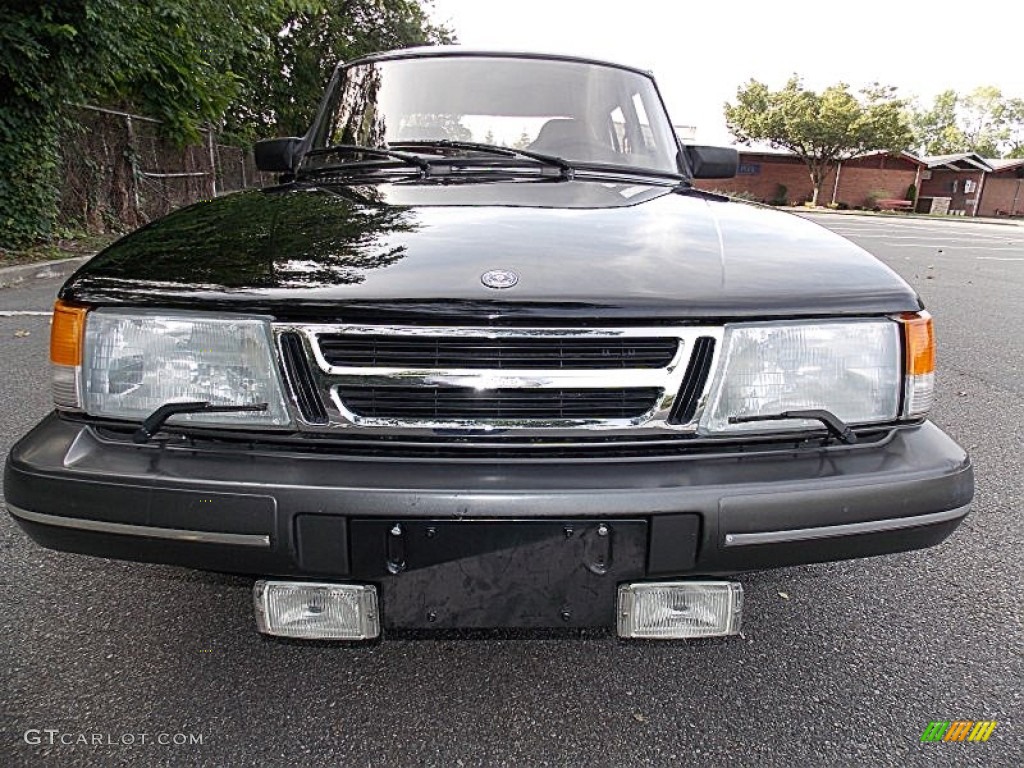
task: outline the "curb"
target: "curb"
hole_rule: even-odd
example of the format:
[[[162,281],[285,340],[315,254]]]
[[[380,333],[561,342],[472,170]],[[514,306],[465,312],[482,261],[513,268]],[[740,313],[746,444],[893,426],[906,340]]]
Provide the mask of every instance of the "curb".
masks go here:
[[[95,254],[87,255],[49,261],[37,262],[0,268],[0,288],[7,287],[23,282],[29,279],[44,279],[65,277],[73,272]]]
[[[1020,227],[1024,225],[1024,221],[996,219],[989,217],[946,216],[933,216],[928,214],[908,213],[885,214],[881,213],[864,211],[842,211],[825,208],[825,209],[806,208],[801,206],[779,206],[779,209],[798,214],[802,213],[873,218],[880,218],[895,221],[909,219],[939,222],[985,224]]]

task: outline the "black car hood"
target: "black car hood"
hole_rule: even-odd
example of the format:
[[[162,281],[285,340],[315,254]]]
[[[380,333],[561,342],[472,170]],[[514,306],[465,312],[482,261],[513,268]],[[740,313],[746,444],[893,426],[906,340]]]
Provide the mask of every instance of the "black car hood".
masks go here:
[[[270,313],[278,317],[403,313],[452,314],[478,313],[485,318],[548,316],[669,319],[888,313],[920,309],[918,297],[898,276],[859,247],[817,225],[793,215],[653,184],[588,181],[506,181],[489,183],[429,184],[390,183],[329,187],[286,186],[230,195],[182,209],[118,241],[73,274],[60,297],[90,304],[125,304]],[[513,270],[520,278],[514,287],[498,290],[484,286],[480,276],[492,269]]]

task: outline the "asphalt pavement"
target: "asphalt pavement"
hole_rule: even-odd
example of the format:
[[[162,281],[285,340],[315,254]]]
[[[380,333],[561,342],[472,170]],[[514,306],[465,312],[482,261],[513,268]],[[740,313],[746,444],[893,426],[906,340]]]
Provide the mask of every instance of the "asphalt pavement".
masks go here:
[[[363,646],[275,641],[255,633],[248,579],[62,554],[35,547],[5,514],[0,514],[0,650],[0,765],[414,766],[533,765],[626,766],[1018,766],[1024,763],[1024,633],[1022,629],[1024,389],[1024,228],[957,222],[809,215],[874,252],[918,289],[937,322],[940,374],[934,420],[971,451],[978,476],[975,511],[951,538],[936,548],[899,555],[747,575],[743,637],[667,644],[624,642],[605,632],[419,634]],[[47,354],[48,312],[60,279],[31,277],[0,290],[0,455],[50,409]],[[920,735],[930,720],[998,720],[987,743],[920,743]]]

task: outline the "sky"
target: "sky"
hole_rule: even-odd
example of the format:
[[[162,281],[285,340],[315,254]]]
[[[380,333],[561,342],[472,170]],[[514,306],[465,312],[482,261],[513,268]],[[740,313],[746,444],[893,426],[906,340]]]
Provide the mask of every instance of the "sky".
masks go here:
[[[532,0],[433,0],[432,18],[451,27],[464,47],[568,53],[620,62],[654,71],[674,124],[697,126],[696,140],[703,143],[732,144],[722,116],[723,103],[734,98],[738,87],[753,77],[779,89],[794,72],[815,90],[843,81],[857,88],[875,81],[899,87],[900,94],[928,101],[947,87],[964,93],[979,85],[996,85],[1008,96],[1024,96],[1024,71],[1019,54],[1020,30],[1024,25],[1023,0],[887,0],[794,2],[735,0]]]

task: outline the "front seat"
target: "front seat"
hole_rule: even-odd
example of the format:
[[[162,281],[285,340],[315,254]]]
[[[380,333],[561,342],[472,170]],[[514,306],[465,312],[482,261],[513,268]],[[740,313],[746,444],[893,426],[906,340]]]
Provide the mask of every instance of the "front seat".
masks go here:
[[[530,144],[528,148],[535,151],[556,154],[581,145],[591,145],[598,143],[598,139],[588,125],[582,121],[571,118],[555,118],[547,121],[542,127],[535,140]]]

